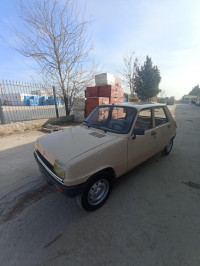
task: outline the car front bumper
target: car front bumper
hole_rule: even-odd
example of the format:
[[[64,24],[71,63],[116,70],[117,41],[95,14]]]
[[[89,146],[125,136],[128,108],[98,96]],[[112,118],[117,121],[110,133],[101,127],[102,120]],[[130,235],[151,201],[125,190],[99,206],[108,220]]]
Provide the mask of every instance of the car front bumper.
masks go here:
[[[83,189],[84,183],[78,185],[70,186],[66,186],[58,181],[60,179],[56,174],[51,171],[45,163],[41,156],[35,151],[34,152],[34,156],[39,166],[40,171],[42,174],[42,175],[49,185],[55,185],[59,191],[64,192],[62,193],[69,197],[74,197],[81,193],[82,189]]]

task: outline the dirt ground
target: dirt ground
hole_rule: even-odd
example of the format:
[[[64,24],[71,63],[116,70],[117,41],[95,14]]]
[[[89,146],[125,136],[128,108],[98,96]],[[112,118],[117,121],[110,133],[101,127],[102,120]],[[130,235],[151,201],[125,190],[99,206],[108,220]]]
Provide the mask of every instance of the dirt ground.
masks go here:
[[[178,126],[177,135],[172,152],[169,156],[164,157],[160,153],[122,177],[116,182],[111,196],[106,204],[96,212],[88,213],[79,208],[75,199],[66,198],[52,187],[48,187],[41,177],[33,155],[34,144],[37,138],[47,133],[32,130],[19,134],[0,137],[0,235],[1,264],[6,266],[15,265],[101,265],[167,266],[171,265],[200,266],[200,253],[198,249],[200,242],[200,216],[199,212],[200,198],[200,141],[199,137],[200,127],[200,108],[193,105],[178,105],[170,107]]]

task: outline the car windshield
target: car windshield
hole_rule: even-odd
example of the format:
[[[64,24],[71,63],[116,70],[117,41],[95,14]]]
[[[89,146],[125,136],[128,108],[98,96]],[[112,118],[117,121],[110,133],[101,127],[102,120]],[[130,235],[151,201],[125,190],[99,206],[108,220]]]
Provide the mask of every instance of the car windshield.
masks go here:
[[[94,109],[94,110],[87,118],[83,123],[85,125],[89,127],[92,127],[107,131],[113,132],[121,134],[127,134],[130,130],[131,126],[136,114],[136,110],[135,108],[127,107],[107,106],[99,106]]]

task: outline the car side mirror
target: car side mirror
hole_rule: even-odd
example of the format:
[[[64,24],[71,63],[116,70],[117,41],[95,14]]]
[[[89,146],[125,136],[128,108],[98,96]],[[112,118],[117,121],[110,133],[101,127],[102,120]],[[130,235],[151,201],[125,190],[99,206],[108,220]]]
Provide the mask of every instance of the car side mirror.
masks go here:
[[[145,135],[145,130],[144,129],[136,128],[133,130],[132,137],[132,139],[136,139],[136,136],[139,135]]]

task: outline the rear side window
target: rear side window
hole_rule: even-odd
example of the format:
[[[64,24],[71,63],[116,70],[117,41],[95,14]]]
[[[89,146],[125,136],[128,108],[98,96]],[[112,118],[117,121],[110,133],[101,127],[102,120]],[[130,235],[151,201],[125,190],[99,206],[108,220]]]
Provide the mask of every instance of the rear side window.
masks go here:
[[[158,107],[160,108],[156,108],[155,107],[154,112],[155,125],[156,127],[167,123],[168,123],[168,119],[164,110],[162,107]]]
[[[138,128],[146,130],[144,131],[151,129],[152,127],[152,114],[151,109],[143,109],[145,110],[141,110],[139,114],[135,124],[135,128]]]

